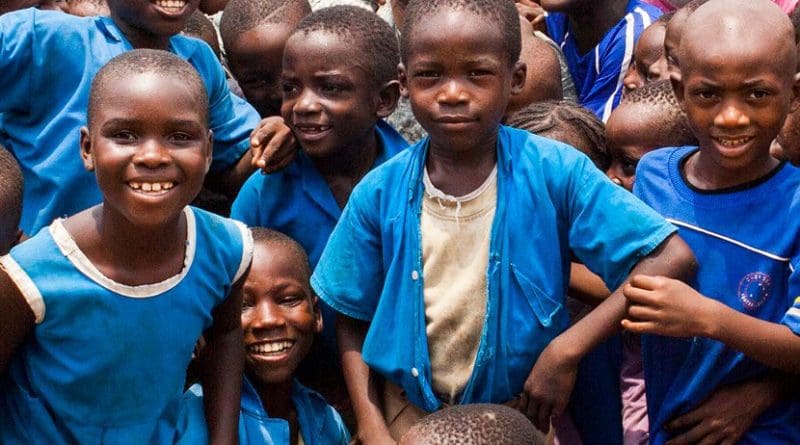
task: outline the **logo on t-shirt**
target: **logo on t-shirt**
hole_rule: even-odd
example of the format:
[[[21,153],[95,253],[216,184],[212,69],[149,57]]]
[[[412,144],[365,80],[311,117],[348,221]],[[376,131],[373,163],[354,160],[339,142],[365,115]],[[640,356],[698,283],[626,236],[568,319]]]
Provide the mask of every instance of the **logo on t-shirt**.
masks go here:
[[[761,272],[754,272],[746,275],[740,282],[738,288],[738,293],[739,297],[746,309],[752,311],[758,308],[766,302],[770,294],[771,288],[771,279],[769,275]]]

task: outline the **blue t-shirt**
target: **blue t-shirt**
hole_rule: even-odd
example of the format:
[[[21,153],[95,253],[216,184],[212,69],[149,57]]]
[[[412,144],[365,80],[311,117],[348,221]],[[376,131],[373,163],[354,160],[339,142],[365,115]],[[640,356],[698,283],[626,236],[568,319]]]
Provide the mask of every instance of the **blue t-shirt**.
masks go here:
[[[509,127],[499,127],[497,150],[497,203],[490,238],[486,318],[474,368],[459,403],[502,403],[519,395],[524,382],[542,349],[568,326],[568,315],[564,303],[572,251],[613,288],[619,287],[638,260],[647,255],[676,229],[600,172],[587,157],[571,147]],[[431,374],[424,314],[420,219],[423,191],[422,175],[428,148],[427,138],[369,173],[356,187],[326,247],[311,279],[315,291],[334,309],[350,317],[371,322],[361,353],[369,366],[404,389],[411,403],[431,412],[442,405],[431,389]]]
[[[7,375],[0,384],[0,444],[50,444],[93,443],[116,444],[173,443],[182,412],[181,403],[186,370],[198,337],[212,325],[212,312],[227,296],[232,286],[246,270],[252,255],[252,239],[244,225],[188,206],[185,211],[187,225],[186,251],[183,271],[159,283],[128,287],[101,274],[81,251],[60,220],[14,249],[0,261],[28,302],[36,317],[36,326],[11,359]]]
[[[624,18],[605,34],[598,45],[586,54],[581,53],[572,34],[567,16],[560,13],[549,14],[546,20],[548,34],[562,49],[571,75],[577,88],[580,104],[591,110],[603,121],[607,121],[611,112],[619,103],[622,93],[623,79],[631,62],[635,45],[642,31],[662,14],[656,7],[639,0],[629,0]]]
[[[347,445],[350,441],[350,435],[340,416],[333,407],[329,405],[321,395],[294,380],[292,386],[291,400],[296,410],[300,435],[306,445]],[[289,424],[286,420],[279,418],[272,418],[265,410],[257,392],[246,376],[243,380],[238,431],[240,445],[287,445],[291,444]],[[203,394],[201,385],[194,385],[185,393],[187,420],[185,431],[182,435],[181,444],[191,445],[208,443],[207,429],[203,407]]]
[[[702,192],[689,185],[681,174],[683,161],[696,151],[697,147],[662,148],[646,155],[638,165],[634,193],[678,227],[680,235],[694,251],[699,265],[695,279],[690,284],[701,293],[748,315],[779,323],[792,305],[790,295],[797,295],[797,275],[793,271],[800,266],[800,250],[797,242],[800,236],[800,169],[785,164],[766,177],[754,183],[724,191]],[[662,444],[672,436],[662,427],[669,421],[694,409],[714,391],[722,386],[765,375],[769,369],[716,341],[700,337],[682,338],[642,336],[642,352],[646,383],[651,443]],[[796,444],[800,435],[800,402],[783,401],[770,408],[757,419],[739,443],[746,444]]]
[[[79,128],[85,125],[90,86],[96,72],[112,58],[133,48],[113,21],[106,17],[81,18],[59,12],[44,11],[31,8],[6,14],[0,18],[0,89],[2,96],[0,103],[2,143],[11,151],[21,166],[25,182],[21,228],[31,236],[58,217],[71,215],[101,202],[102,198],[93,173],[86,171],[79,155]],[[260,119],[256,111],[243,100],[230,93],[219,61],[207,45],[196,39],[175,35],[170,40],[170,51],[185,59],[197,69],[208,91],[210,110],[209,125],[214,134],[214,151],[211,171],[221,171],[233,166],[249,147],[249,134]]]

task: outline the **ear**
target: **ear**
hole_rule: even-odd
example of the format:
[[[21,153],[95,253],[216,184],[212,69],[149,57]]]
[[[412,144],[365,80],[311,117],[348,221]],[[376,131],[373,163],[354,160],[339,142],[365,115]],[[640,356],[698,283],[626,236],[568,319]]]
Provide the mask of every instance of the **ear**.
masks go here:
[[[209,129],[208,132],[208,138],[206,150],[206,164],[205,173],[208,173],[210,169],[213,157],[213,141],[214,143],[213,131]]]
[[[406,68],[402,62],[398,66],[398,78],[400,90],[400,94],[407,99],[409,97],[408,88],[408,83],[407,72]]]
[[[790,112],[796,112],[800,107],[800,73],[796,73],[793,80],[792,90],[793,92],[793,98],[790,105]]]
[[[513,68],[512,74],[510,95],[516,95],[522,92],[525,85],[527,73],[527,66],[524,62],[518,61]]]
[[[400,85],[398,80],[392,80],[387,82],[380,87],[379,95],[379,99],[377,111],[377,116],[380,118],[384,118],[390,115],[396,107],[400,96]]]
[[[82,159],[84,167],[87,171],[94,171],[94,163],[91,142],[91,136],[88,128],[85,126],[80,128],[80,140],[79,142],[81,159]]]
[[[684,85],[682,81],[682,74],[679,72],[671,72],[670,75],[670,80],[672,88],[681,110],[685,112],[685,104]]]
[[[319,305],[319,298],[315,293],[312,298],[312,302],[313,312],[315,318],[314,323],[314,332],[317,334],[321,333],[323,329],[323,321],[322,316]]]

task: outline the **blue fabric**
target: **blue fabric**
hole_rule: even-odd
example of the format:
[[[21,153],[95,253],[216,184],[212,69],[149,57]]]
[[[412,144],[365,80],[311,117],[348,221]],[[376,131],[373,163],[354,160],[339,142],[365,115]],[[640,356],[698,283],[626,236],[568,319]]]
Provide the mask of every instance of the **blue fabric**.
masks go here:
[[[586,53],[581,53],[573,36],[568,17],[560,13],[549,14],[546,20],[548,34],[562,49],[571,75],[577,88],[580,103],[592,111],[605,122],[608,118],[612,109],[618,105],[622,95],[622,82],[632,59],[634,47],[642,31],[662,14],[659,9],[640,0],[630,0],[624,18],[607,32],[596,47]]]
[[[197,209],[192,209],[196,218],[195,254],[185,276],[173,287],[150,297],[134,298],[113,291],[80,272],[54,241],[48,229],[13,249],[10,254],[36,285],[45,303],[44,318],[13,356],[6,377],[0,387],[0,444],[46,444],[53,445],[79,443],[128,444],[172,443],[182,416],[181,402],[186,369],[197,339],[212,324],[212,310],[226,298],[245,254],[242,234],[245,229],[239,224]]]
[[[303,440],[306,445],[347,445],[350,440],[350,435],[340,416],[332,406],[328,405],[322,396],[304,386],[295,380],[293,384],[291,398],[297,412],[298,423]],[[271,418],[264,409],[261,399],[253,386],[245,376],[243,380],[238,432],[240,445],[290,445],[289,422],[280,418]],[[182,441],[187,444],[207,443],[208,440],[202,401],[203,396],[201,385],[195,385],[186,392],[184,397],[187,403],[187,432],[182,435]]]
[[[698,148],[692,147],[658,149],[644,156],[638,166],[634,193],[679,227],[679,233],[695,253],[699,266],[695,280],[690,284],[702,294],[747,314],[764,320],[779,322],[791,305],[789,282],[798,278],[792,272],[792,264],[797,270],[799,257],[797,241],[800,237],[800,170],[786,164],[771,177],[762,182],[740,190],[723,193],[701,193],[689,187],[681,175],[681,162]],[[652,444],[662,444],[671,437],[663,428],[666,422],[696,407],[718,387],[766,374],[769,369],[716,341],[703,338],[673,338],[643,335],[642,348]],[[739,444],[796,444],[800,433],[800,405],[796,400],[782,402],[768,410],[758,419]]]
[[[487,310],[482,336],[473,372],[459,403],[504,402],[517,396],[541,350],[568,326],[568,316],[564,304],[572,250],[590,269],[601,275],[611,288],[619,287],[638,260],[648,254],[676,229],[621,188],[613,185],[584,155],[569,146],[508,127],[500,127],[497,146],[498,172],[498,196],[489,249]],[[312,286],[329,305],[347,316],[371,322],[362,350],[364,360],[375,370],[404,389],[411,402],[430,412],[442,405],[431,389],[431,375],[424,315],[420,230],[420,217],[423,192],[422,175],[428,148],[427,138],[369,173],[356,187],[312,277]]]
[[[99,203],[102,198],[93,173],[86,171],[79,156],[79,127],[86,125],[86,113],[91,82],[99,69],[112,58],[133,48],[109,17],[81,18],[61,13],[30,8],[0,16],[0,90],[4,93],[0,105],[0,133],[6,133],[2,141],[20,163],[25,182],[21,228],[31,236],[58,217],[71,215]],[[210,127],[214,133],[214,154],[211,172],[222,171],[232,166],[249,147],[249,134],[259,121],[259,116],[249,104],[229,92],[222,67],[210,48],[199,40],[178,35],[170,39],[170,51],[187,60],[197,69],[205,83],[210,105]]]

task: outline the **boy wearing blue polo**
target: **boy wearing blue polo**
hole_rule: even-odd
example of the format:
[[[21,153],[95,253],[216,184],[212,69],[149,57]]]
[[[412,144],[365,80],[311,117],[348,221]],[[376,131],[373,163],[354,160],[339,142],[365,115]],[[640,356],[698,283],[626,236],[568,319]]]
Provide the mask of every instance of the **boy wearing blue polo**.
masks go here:
[[[411,0],[401,41],[401,85],[409,95],[414,115],[431,136],[372,171],[356,186],[312,276],[312,285],[322,299],[338,311],[337,330],[348,389],[356,413],[360,441],[387,443],[400,438],[409,424],[406,412],[418,417],[448,404],[515,402],[544,432],[567,404],[579,359],[615,330],[624,310],[623,297],[617,292],[569,330],[564,300],[572,251],[616,290],[632,270],[680,277],[692,271],[693,257],[672,226],[603,176],[585,156],[558,143],[500,125],[510,94],[518,94],[524,82],[525,66],[517,62],[520,49],[519,21],[513,0]],[[377,382],[386,379],[383,401]]]
[[[84,170],[77,153],[80,127],[85,125],[90,84],[96,72],[113,57],[135,48],[165,49],[177,54],[195,67],[203,79],[210,101],[210,127],[214,133],[214,158],[209,175],[221,188],[235,189],[252,169],[248,157],[242,158],[249,148],[249,136],[259,119],[255,110],[244,101],[230,93],[220,64],[210,48],[197,40],[178,35],[197,5],[197,0],[172,2],[140,0],[110,0],[111,17],[82,17],[31,8],[3,15],[0,20],[0,89],[4,94],[0,107],[3,143],[14,155],[22,168],[25,184],[21,227],[26,234],[32,235],[58,217],[73,214],[101,202],[101,195],[93,175]]]

